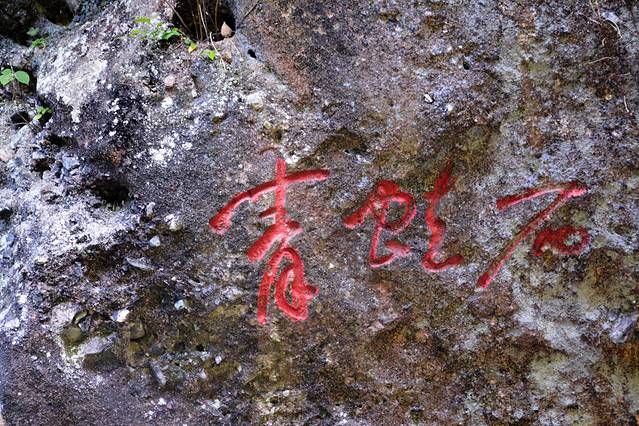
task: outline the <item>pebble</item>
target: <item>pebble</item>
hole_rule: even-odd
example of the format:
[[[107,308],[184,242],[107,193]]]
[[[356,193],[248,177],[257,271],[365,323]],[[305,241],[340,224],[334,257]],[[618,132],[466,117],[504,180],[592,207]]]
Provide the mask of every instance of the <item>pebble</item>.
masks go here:
[[[141,258],[137,259],[127,257],[126,260],[128,264],[138,269],[146,271],[153,271],[154,267],[148,263],[148,262],[145,258]]]
[[[154,213],[154,209],[156,205],[156,203],[154,202],[149,202],[145,207],[145,215],[149,218],[153,217]]]
[[[13,158],[13,152],[6,148],[0,148],[0,161],[5,162],[7,162]]]
[[[176,78],[175,76],[171,74],[164,78],[164,85],[166,89],[170,89],[174,87],[175,87],[176,82]]]
[[[169,229],[174,232],[181,230],[183,227],[183,225],[179,216],[172,214],[165,216],[165,223],[169,224]]]
[[[223,121],[226,117],[227,115],[225,111],[219,111],[214,113],[212,119],[214,123],[219,123]]]
[[[161,243],[159,236],[155,236],[149,240],[149,245],[152,247],[158,247],[162,244]]]
[[[260,92],[256,92],[249,94],[245,99],[248,106],[252,109],[259,112],[263,109],[264,105],[264,95]]]
[[[167,382],[166,376],[165,376],[160,367],[155,361],[149,361],[149,366],[153,375],[153,376],[160,386],[161,387],[165,386]]]
[[[80,163],[77,157],[64,155],[62,158],[62,164],[64,169],[67,170],[72,170],[80,166]]]
[[[603,11],[601,14],[602,17],[607,20],[615,24],[619,24],[620,20],[620,19],[614,12],[610,11]]]
[[[129,310],[125,308],[126,309],[121,309],[114,312],[111,316],[112,320],[116,322],[121,323],[125,322],[130,312]]]
[[[186,304],[185,300],[181,299],[174,303],[174,306],[176,310],[182,310],[186,308]]]
[[[66,344],[71,344],[76,343],[81,340],[82,336],[82,332],[80,328],[75,325],[71,325],[62,331],[61,336],[63,340]]]
[[[15,318],[9,321],[8,321],[4,324],[4,328],[7,330],[11,330],[16,329],[20,327],[20,320],[17,318]]]
[[[233,35],[233,31],[230,26],[225,23],[227,22],[223,22],[221,29],[221,34],[224,38],[228,38],[232,36]]]
[[[135,340],[140,339],[145,336],[145,330],[144,325],[140,322],[136,322],[131,325],[130,330],[130,338],[131,340]]]

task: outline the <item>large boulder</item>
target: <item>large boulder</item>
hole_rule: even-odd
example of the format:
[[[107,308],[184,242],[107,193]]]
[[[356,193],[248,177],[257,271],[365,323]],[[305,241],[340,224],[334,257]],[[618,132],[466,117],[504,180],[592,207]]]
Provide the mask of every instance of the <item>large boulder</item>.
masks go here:
[[[169,21],[197,34],[198,16],[169,0],[114,0],[65,3],[74,16],[68,26],[43,9],[15,2],[6,10],[0,43],[1,64],[29,72],[31,86],[13,83],[2,89],[0,124],[0,424],[218,424],[634,424],[639,409],[639,345],[637,295],[639,279],[639,170],[637,8],[632,2],[520,1],[224,1],[219,8],[236,31],[215,36],[216,44],[167,35]],[[276,248],[259,256],[247,251],[270,228],[273,218],[258,217],[283,197],[246,195],[225,232],[225,220],[209,222],[233,197],[272,179],[284,168],[314,182],[296,183],[287,189],[286,209],[304,232],[275,230],[302,258],[306,283],[283,283],[294,288],[258,298],[258,289]],[[388,222],[399,221],[410,197],[416,206],[406,225],[381,229],[378,252],[389,263],[371,266],[369,248],[386,200]],[[17,34],[35,24],[46,38],[46,46],[32,48]],[[375,189],[391,197],[373,204],[361,224],[352,214],[374,198]],[[510,195],[522,194],[523,202],[509,207]],[[449,258],[451,267],[437,271],[437,263]],[[53,112],[34,117],[44,105]]]

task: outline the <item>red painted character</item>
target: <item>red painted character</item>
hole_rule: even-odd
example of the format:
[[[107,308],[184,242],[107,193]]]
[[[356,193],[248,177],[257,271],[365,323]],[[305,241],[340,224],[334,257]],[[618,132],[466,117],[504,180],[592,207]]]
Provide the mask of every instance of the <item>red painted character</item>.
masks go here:
[[[459,255],[452,256],[440,262],[436,262],[434,259],[443,244],[446,228],[446,223],[437,216],[437,209],[440,201],[450,190],[455,182],[450,179],[451,170],[452,166],[450,161],[435,180],[435,186],[433,190],[424,194],[424,198],[429,202],[425,217],[425,221],[431,233],[428,249],[422,258],[421,264],[428,272],[439,272],[461,263],[464,259]]]
[[[272,284],[275,283],[275,303],[286,315],[295,320],[305,320],[308,316],[308,301],[318,293],[317,288],[307,283],[304,276],[304,263],[296,250],[288,244],[292,237],[302,232],[301,224],[290,219],[286,207],[286,190],[289,185],[296,183],[325,180],[329,175],[328,170],[312,170],[286,174],[286,162],[282,159],[277,159],[275,179],[234,196],[209,222],[209,227],[215,232],[222,235],[230,228],[232,216],[237,208],[246,201],[254,202],[262,195],[275,191],[275,206],[260,213],[260,218],[272,217],[275,221],[247,251],[247,258],[252,262],[262,260],[272,246],[278,244],[275,251],[269,260],[259,289],[257,314],[259,323],[265,324],[268,303]],[[286,294],[287,286],[291,279],[291,303],[287,299]],[[278,276],[279,269],[285,257],[289,262]]]
[[[416,210],[414,198],[408,193],[402,192],[397,184],[391,181],[384,180],[378,183],[368,197],[364,204],[353,213],[344,219],[344,225],[351,229],[363,224],[368,216],[372,215],[376,222],[371,241],[371,245],[369,253],[369,259],[371,267],[376,268],[390,263],[399,257],[403,257],[410,253],[410,247],[396,240],[385,241],[384,245],[390,253],[381,256],[377,253],[382,230],[387,230],[392,235],[396,235],[403,231],[413,220]],[[401,218],[391,222],[387,222],[387,217],[393,202],[404,206],[404,212]]]
[[[500,211],[524,201],[527,201],[546,194],[558,192],[558,196],[551,204],[536,215],[525,227],[521,229],[482,275],[477,283],[478,287],[485,288],[490,284],[504,264],[514,252],[517,246],[529,235],[539,228],[553,213],[557,209],[571,198],[582,196],[587,192],[587,188],[576,181],[564,184],[558,184],[536,189],[530,189],[520,194],[502,198],[497,201],[497,207]],[[547,246],[552,246],[562,253],[567,254],[580,254],[588,244],[589,238],[587,231],[583,228],[563,227],[556,229],[546,228],[539,232],[533,244],[533,254],[540,255]],[[566,244],[573,235],[580,235],[580,242],[570,245]]]

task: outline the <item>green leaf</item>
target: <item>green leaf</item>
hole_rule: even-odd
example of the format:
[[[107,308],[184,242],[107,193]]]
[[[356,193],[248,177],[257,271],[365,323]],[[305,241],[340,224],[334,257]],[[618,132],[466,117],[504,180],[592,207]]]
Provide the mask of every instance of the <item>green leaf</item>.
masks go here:
[[[10,83],[13,79],[13,75],[9,75],[4,74],[0,75],[0,85],[1,83],[4,87],[5,86]]]
[[[197,44],[195,43],[191,43],[188,48],[188,53],[191,53],[197,49]]]
[[[31,42],[31,48],[35,48],[43,46],[45,46],[45,38],[37,38]]]
[[[27,35],[34,37],[39,33],[39,29],[34,27],[32,27],[27,31]]]
[[[49,114],[53,112],[49,107],[39,106],[37,109],[36,114],[34,117],[35,119],[40,120],[44,115]]]
[[[164,30],[161,34],[160,38],[163,40],[168,40],[173,37],[182,35],[181,34],[180,31],[174,28],[169,29],[171,30]]]
[[[204,51],[203,49],[201,53],[204,57],[205,56],[212,61],[214,61],[216,57],[216,52],[212,50],[206,49]]]
[[[143,23],[146,24],[151,24],[151,19],[147,17],[141,16],[142,17],[137,17],[134,21],[134,23],[139,24]]]
[[[25,85],[28,85],[30,81],[30,78],[28,74],[24,71],[18,71],[14,73],[16,80]]]
[[[14,72],[10,69],[8,68],[4,68],[6,69],[3,69],[1,74],[4,75],[12,75],[13,73]]]

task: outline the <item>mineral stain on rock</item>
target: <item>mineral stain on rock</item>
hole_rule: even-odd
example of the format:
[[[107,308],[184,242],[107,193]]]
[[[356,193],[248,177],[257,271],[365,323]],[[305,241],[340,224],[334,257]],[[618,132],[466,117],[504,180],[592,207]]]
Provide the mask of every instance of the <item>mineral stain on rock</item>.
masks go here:
[[[190,425],[195,424],[637,424],[639,409],[639,111],[638,3],[622,1],[374,1],[132,0],[14,0],[0,6],[0,69],[26,70],[31,83],[0,86],[0,424]],[[236,210],[233,231],[220,238],[206,224],[233,196],[272,180],[278,158],[290,174],[319,169],[330,171],[330,180],[289,189],[285,205],[304,232],[290,237],[304,264],[304,275],[319,291],[308,303],[305,321],[293,321],[277,309],[272,293],[264,326],[258,325],[258,289],[267,265],[249,262],[244,252],[272,226],[272,220],[259,214],[274,204],[269,194]],[[374,270],[368,261],[377,205],[361,227],[349,229],[342,223],[382,181],[391,181],[415,198],[415,220],[398,235],[380,237],[380,256],[388,253],[384,242],[397,237],[406,254]],[[557,194],[531,198],[500,213],[497,200],[565,182],[581,182],[589,191],[557,207],[546,222],[548,233],[525,236],[484,291],[475,292],[476,281],[527,223],[552,203]],[[423,269],[423,253],[436,246],[438,260],[460,255],[464,260],[436,273]],[[434,210],[421,197],[435,190],[447,163],[455,179]],[[587,244],[567,235],[550,232],[570,228],[588,233]],[[402,206],[394,201],[387,211],[389,223],[402,217]],[[45,104],[53,113],[37,123],[33,118]],[[443,245],[432,239],[443,233],[436,218],[446,223]],[[294,303],[286,280],[282,302]]]

